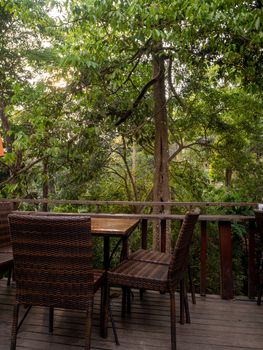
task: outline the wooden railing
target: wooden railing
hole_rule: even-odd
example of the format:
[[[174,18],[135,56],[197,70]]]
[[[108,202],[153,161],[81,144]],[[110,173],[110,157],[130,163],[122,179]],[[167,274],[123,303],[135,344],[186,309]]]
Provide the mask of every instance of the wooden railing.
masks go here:
[[[44,199],[37,199],[21,198],[9,199],[1,198],[0,201],[11,201],[15,203],[41,204],[58,205],[64,205],[68,204],[77,205],[89,205],[100,206],[115,205],[126,206],[133,207],[131,206],[140,207],[152,207],[157,205],[161,206],[180,207],[190,207],[188,208],[197,207],[250,207],[255,207],[259,204],[255,202],[192,202],[176,202],[172,201],[166,202],[161,202],[147,201],[143,202],[139,201],[116,201],[92,200],[78,200]]]
[[[207,247],[207,239],[208,237],[207,222],[217,222],[218,226],[220,259],[220,283],[221,297],[224,299],[232,299],[234,296],[232,265],[233,256],[232,251],[232,233],[231,229],[232,223],[241,222],[246,224],[248,241],[248,295],[251,299],[256,295],[255,287],[256,283],[255,262],[255,216],[233,215],[200,215],[199,219],[200,227],[201,246],[200,253],[200,295],[206,295]],[[184,215],[142,214],[126,214],[98,213],[100,206],[111,205],[132,206],[151,207],[155,205],[168,205],[172,207],[210,207],[214,206],[221,207],[248,207],[252,208],[257,206],[257,203],[251,202],[163,202],[139,202],[117,201],[101,201],[79,200],[58,200],[36,199],[6,199],[15,203],[59,205],[71,204],[78,205],[95,205],[97,213],[85,213],[91,217],[118,218],[137,218],[141,220],[141,240],[142,248],[147,248],[147,229],[149,220],[160,220],[161,232],[161,251],[165,252],[166,242],[166,224],[167,220],[183,222]]]

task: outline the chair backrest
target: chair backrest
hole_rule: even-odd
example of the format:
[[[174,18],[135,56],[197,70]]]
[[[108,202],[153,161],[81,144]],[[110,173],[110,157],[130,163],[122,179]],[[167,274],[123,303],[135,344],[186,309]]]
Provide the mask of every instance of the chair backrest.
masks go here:
[[[93,290],[94,284],[93,279],[92,256],[91,225],[89,217],[75,217],[69,216],[65,217],[10,214],[9,219],[10,230],[14,259],[14,268],[16,279],[16,298],[17,302],[31,305],[50,306],[77,309],[84,309],[93,302]]]
[[[258,233],[259,233],[262,246],[263,246],[263,211],[261,210],[257,210],[255,209],[254,211],[256,220],[256,224]]]
[[[13,210],[14,209],[13,204],[12,202],[3,201],[1,202],[0,200],[0,248],[10,245],[10,235],[8,223],[8,214],[10,214]]]
[[[192,240],[195,225],[198,219],[200,212],[199,208],[187,212],[183,221],[175,246],[174,251],[172,255],[168,271],[168,281],[180,281],[184,276],[185,272],[187,268],[189,251]]]

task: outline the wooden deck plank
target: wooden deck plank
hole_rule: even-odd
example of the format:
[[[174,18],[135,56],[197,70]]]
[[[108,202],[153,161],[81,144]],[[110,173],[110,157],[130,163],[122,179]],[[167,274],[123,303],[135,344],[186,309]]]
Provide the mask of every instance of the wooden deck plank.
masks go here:
[[[192,323],[183,325],[177,324],[177,336],[178,350],[263,350],[263,306],[257,306],[255,301],[243,300],[221,300],[219,296],[209,296],[203,297],[197,297],[197,305],[192,305],[190,301],[190,307]],[[121,298],[113,300],[112,306],[121,346],[115,345],[111,328],[109,328],[109,336],[106,340],[99,337],[99,298],[95,299],[92,340],[92,350],[99,350],[158,350],[165,350],[170,349],[169,296],[151,292],[145,293],[144,300],[140,301],[136,290],[132,306],[132,314],[123,319],[121,317]],[[30,313],[19,333],[17,350],[79,350],[83,348],[84,336],[83,338],[84,313],[73,310],[55,310],[54,335],[48,334],[48,310],[40,307],[34,307]],[[6,280],[0,280],[0,350],[9,350],[12,316],[12,312],[15,290],[14,283],[10,287],[6,287]]]

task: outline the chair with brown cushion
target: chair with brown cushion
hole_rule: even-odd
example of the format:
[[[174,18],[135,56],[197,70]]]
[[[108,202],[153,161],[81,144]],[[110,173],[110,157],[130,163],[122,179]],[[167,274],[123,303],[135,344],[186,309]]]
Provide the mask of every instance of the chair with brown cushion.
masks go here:
[[[170,307],[171,329],[171,346],[172,350],[176,350],[176,322],[175,299],[175,292],[177,285],[183,282],[187,269],[189,250],[195,225],[198,219],[200,211],[197,209],[192,211],[187,212],[179,233],[173,254],[169,256],[169,266],[167,263],[167,256],[162,253],[150,252],[146,251],[144,252],[140,251],[135,253],[122,262],[115,268],[108,272],[108,284],[113,285],[132,288],[154,290],[162,292],[168,292],[170,295]]]
[[[13,207],[13,202],[1,201],[0,204],[0,273],[1,275],[7,272],[8,272],[8,285],[10,284],[10,280],[13,266],[13,257],[12,248],[10,240],[10,235],[8,223],[8,214],[12,213]]]
[[[104,273],[94,271],[92,265],[92,247],[90,218],[69,216],[65,217],[10,214],[9,221],[14,260],[14,268],[16,279],[16,296],[14,310],[11,343],[11,350],[16,350],[17,331],[22,324],[18,324],[19,305],[26,305],[28,309],[32,306],[44,306],[49,307],[50,313],[49,331],[53,332],[53,318],[54,308],[78,309],[86,311],[85,328],[85,350],[90,349],[93,302],[94,294],[104,283]],[[102,302],[101,325],[103,327],[105,304]],[[102,296],[107,295],[103,291]]]
[[[256,225],[258,236],[257,248],[256,257],[257,262],[256,265],[257,285],[257,304],[261,306],[261,299],[263,287],[263,211],[261,210],[254,210],[256,221]]]

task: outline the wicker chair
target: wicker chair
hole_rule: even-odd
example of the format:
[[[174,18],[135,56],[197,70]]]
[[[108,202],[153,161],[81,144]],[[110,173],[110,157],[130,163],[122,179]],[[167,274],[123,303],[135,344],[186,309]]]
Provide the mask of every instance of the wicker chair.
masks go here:
[[[168,270],[171,260],[171,256],[170,254],[158,252],[159,251],[139,249],[128,257],[128,260],[133,261],[138,261],[148,263],[166,265]],[[187,323],[191,323],[189,307],[187,293],[185,283],[185,278],[180,281],[179,291],[180,295],[180,323],[182,324]],[[124,309],[122,313],[123,317],[127,311],[125,309],[127,305],[127,310],[130,314],[131,309],[129,297],[126,291],[126,296],[127,302],[123,301],[122,305]],[[143,299],[143,293],[140,292],[141,301]],[[189,263],[186,269],[189,275]]]
[[[8,280],[7,284],[9,285],[10,283],[13,266],[13,256],[11,244],[10,240],[10,236],[8,224],[8,214],[12,213],[13,207],[13,203],[11,202],[0,202],[0,273],[1,275],[7,272],[8,272]]]
[[[116,285],[124,287],[153,290],[164,292],[169,292],[170,296],[171,337],[171,346],[172,350],[176,350],[176,324],[175,301],[175,290],[178,284],[183,281],[187,268],[189,250],[195,225],[198,219],[200,211],[197,209],[186,213],[176,244],[173,254],[169,258],[169,265],[167,265],[167,256],[161,253],[156,255],[152,253],[145,252],[144,254],[141,254],[141,250],[135,253],[121,263],[107,274],[108,278],[108,283],[111,285]],[[139,258],[143,255],[143,259]]]
[[[85,350],[90,349],[93,302],[94,294],[100,286],[105,285],[104,281],[105,273],[94,271],[92,265],[92,247],[90,223],[90,218],[69,216],[65,217],[11,214],[9,218],[10,231],[14,257],[14,269],[16,277],[16,297],[14,309],[11,342],[11,350],[16,350],[17,333],[24,319],[18,324],[19,305],[26,305],[29,309],[33,306],[44,306],[49,307],[49,331],[53,332],[53,320],[54,308],[78,309],[86,311],[85,328]],[[105,303],[102,301],[101,318],[101,326],[103,329],[104,321]],[[103,292],[101,296],[105,297],[107,293]],[[106,332],[101,328],[102,334]]]
[[[254,210],[256,220],[256,224],[258,236],[257,250],[256,255],[256,263],[257,289],[257,304],[261,306],[261,299],[263,288],[263,211],[261,210]]]

